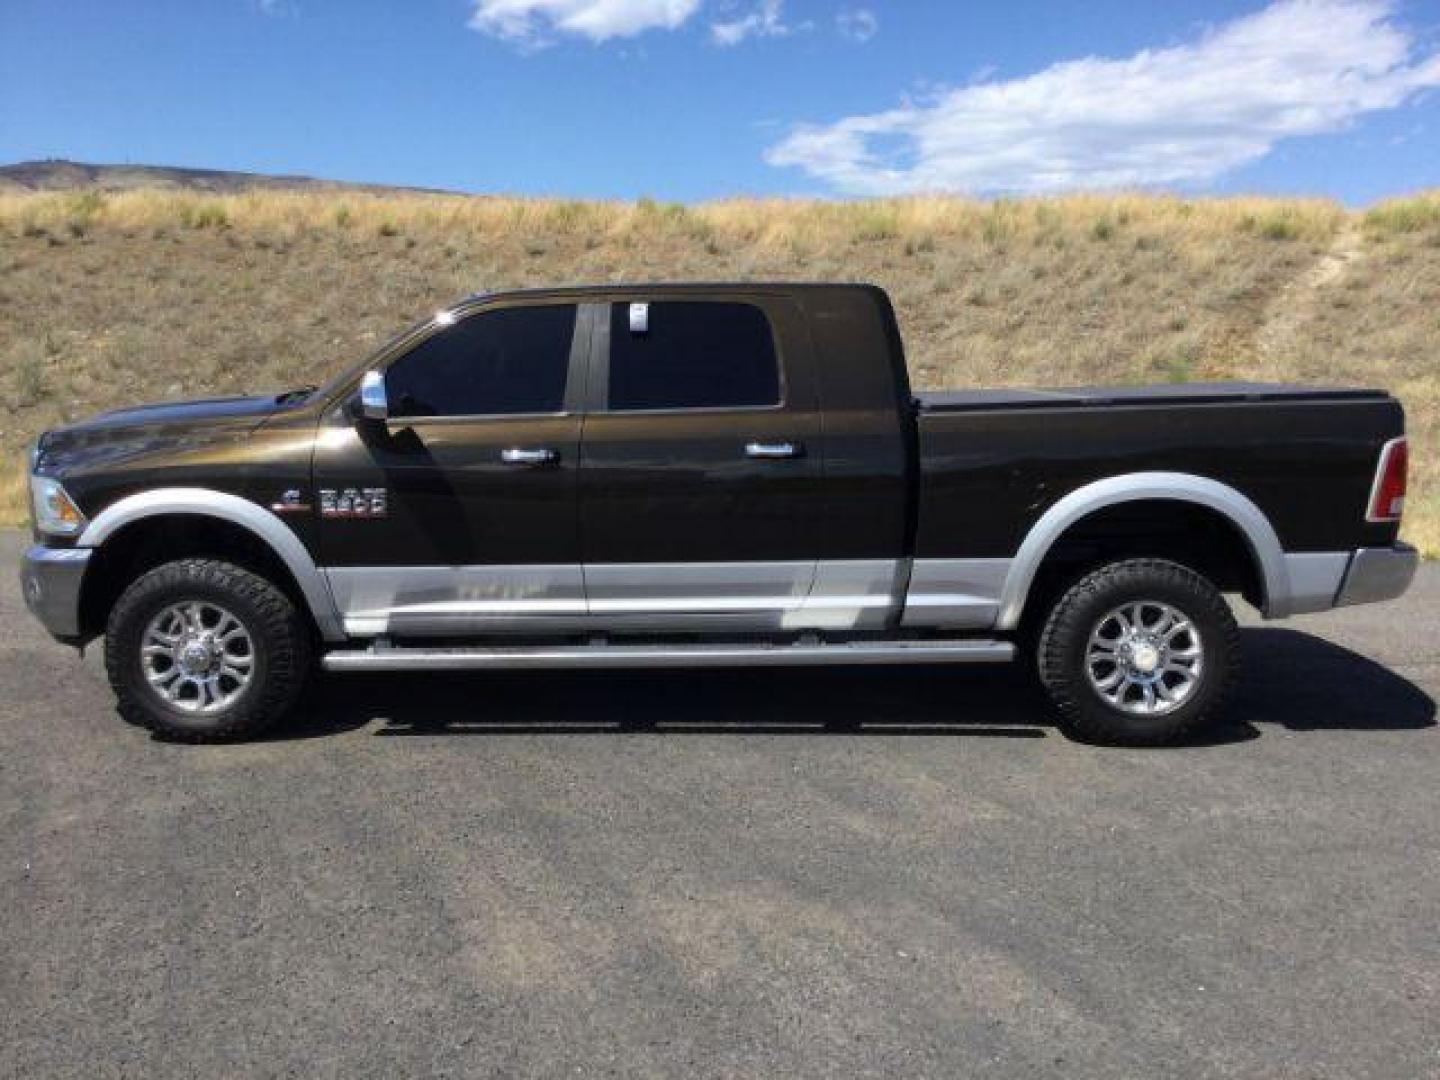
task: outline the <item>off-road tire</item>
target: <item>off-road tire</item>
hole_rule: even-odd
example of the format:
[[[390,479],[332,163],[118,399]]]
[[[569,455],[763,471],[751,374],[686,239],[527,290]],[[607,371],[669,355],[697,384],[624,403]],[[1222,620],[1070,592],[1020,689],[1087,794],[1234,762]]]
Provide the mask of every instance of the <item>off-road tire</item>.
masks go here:
[[[1211,581],[1186,566],[1162,559],[1133,559],[1102,566],[1075,583],[1052,608],[1040,634],[1036,650],[1040,680],[1059,714],[1062,727],[1079,740],[1109,745],[1156,746],[1188,741],[1216,720],[1240,673],[1240,636],[1232,611]],[[1111,705],[1090,683],[1086,666],[1090,636],[1104,615],[1130,601],[1151,600],[1169,604],[1189,618],[1198,630],[1203,650],[1203,665],[1195,688],[1179,707],[1163,715],[1136,715]]]
[[[255,737],[281,720],[294,705],[311,674],[312,646],[309,626],[288,597],[270,581],[246,569],[222,561],[187,559],[158,566],[134,580],[116,603],[107,622],[104,653],[106,670],[123,718],[168,738],[190,742],[220,742]],[[189,600],[218,604],[244,623],[254,647],[254,668],[248,688],[231,706],[215,713],[194,713],[166,704],[147,682],[141,660],[141,646],[148,624],[167,606]]]

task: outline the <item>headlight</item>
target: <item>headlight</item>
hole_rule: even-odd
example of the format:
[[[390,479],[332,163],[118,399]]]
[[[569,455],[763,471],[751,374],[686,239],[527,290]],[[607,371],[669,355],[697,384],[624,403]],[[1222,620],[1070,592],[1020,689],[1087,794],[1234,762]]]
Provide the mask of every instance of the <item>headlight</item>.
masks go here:
[[[74,536],[81,532],[87,520],[59,482],[50,478],[31,476],[30,481],[35,525],[41,532],[58,536]]]

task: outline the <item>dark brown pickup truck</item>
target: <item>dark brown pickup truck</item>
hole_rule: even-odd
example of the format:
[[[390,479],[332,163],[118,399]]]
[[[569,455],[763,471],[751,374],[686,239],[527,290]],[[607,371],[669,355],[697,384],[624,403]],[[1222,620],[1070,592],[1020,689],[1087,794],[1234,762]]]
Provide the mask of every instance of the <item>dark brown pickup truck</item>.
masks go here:
[[[1089,738],[1139,743],[1177,740],[1210,717],[1236,677],[1238,632],[1222,593],[1238,593],[1270,618],[1397,596],[1408,586],[1417,556],[1396,540],[1407,469],[1401,406],[1384,391],[1249,384],[912,394],[893,310],[881,290],[858,285],[736,285],[563,289],[476,296],[416,326],[325,387],[277,395],[131,408],[42,435],[32,455],[36,542],[22,567],[28,604],[57,638],[76,645],[103,634],[110,676],[125,714],[175,737],[220,738],[254,733],[287,712],[316,661],[326,670],[992,662],[1030,652],[1065,724]]]

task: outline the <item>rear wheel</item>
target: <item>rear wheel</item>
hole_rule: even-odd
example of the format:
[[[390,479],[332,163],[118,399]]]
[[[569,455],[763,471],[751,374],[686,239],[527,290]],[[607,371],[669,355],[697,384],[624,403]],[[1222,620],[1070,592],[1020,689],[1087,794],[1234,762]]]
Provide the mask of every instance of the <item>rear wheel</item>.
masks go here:
[[[295,703],[309,674],[311,653],[309,630],[288,597],[272,583],[241,567],[218,561],[191,559],[162,565],[138,578],[118,600],[108,621],[105,644],[106,667],[122,716],[168,737],[192,741],[218,741],[255,736],[282,718]]]
[[[1103,566],[1070,587],[1051,611],[1036,646],[1040,677],[1066,727],[1081,738],[1098,742],[1132,745],[1162,745],[1185,739],[1215,718],[1239,671],[1239,631],[1228,605],[1212,583],[1186,566],[1159,559],[1134,559]]]

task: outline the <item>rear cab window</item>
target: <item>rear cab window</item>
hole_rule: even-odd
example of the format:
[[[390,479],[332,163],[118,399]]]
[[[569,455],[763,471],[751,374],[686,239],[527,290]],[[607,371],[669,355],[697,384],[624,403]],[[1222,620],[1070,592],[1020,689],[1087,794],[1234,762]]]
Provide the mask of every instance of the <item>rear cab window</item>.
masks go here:
[[[663,301],[647,303],[618,302],[611,305],[608,407],[611,412],[704,409],[739,409],[772,408],[782,404],[783,391],[774,333],[765,311],[753,304],[740,302]]]

